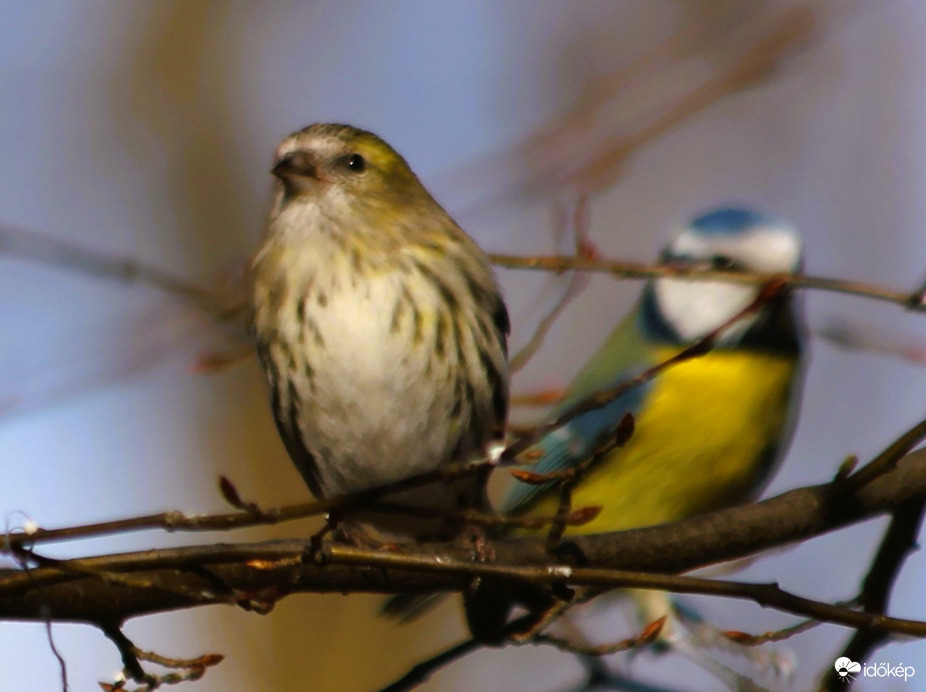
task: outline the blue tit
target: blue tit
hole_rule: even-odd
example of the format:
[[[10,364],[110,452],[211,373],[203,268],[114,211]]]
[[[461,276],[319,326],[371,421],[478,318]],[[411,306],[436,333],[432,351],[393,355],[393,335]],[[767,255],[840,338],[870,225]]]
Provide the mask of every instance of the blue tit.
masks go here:
[[[739,503],[758,491],[788,447],[798,406],[803,374],[804,328],[795,296],[786,292],[721,331],[711,352],[671,367],[602,408],[585,413],[545,436],[534,449],[540,458],[528,469],[539,474],[565,470],[589,458],[628,412],[634,416],[636,430],[626,445],[607,454],[581,480],[572,492],[572,507],[599,506],[602,512],[590,523],[567,528],[567,534],[601,533],[665,523]],[[735,317],[756,299],[759,286],[723,282],[654,277],[645,286],[636,307],[619,324],[572,382],[559,413],[668,359]],[[662,252],[660,263],[762,273],[795,273],[802,265],[801,243],[796,229],[782,220],[744,208],[719,208],[695,217]],[[505,514],[550,516],[556,513],[558,497],[551,484],[536,486],[514,480],[499,509]]]
[[[758,493],[789,446],[799,405],[804,369],[805,331],[797,298],[786,291],[719,332],[709,353],[669,367],[643,386],[632,389],[604,407],[586,413],[546,435],[535,447],[539,459],[527,469],[540,474],[568,469],[589,458],[615,430],[626,413],[634,415],[635,431],[625,446],[609,452],[593,466],[572,490],[572,507],[601,507],[594,521],[565,529],[567,534],[603,533],[671,522],[741,502]],[[663,362],[729,322],[754,302],[761,287],[715,281],[694,281],[675,278],[653,278],[644,287],[641,298],[571,383],[556,415]],[[794,273],[802,268],[802,246],[796,229],[782,220],[746,208],[719,208],[693,218],[663,251],[660,263],[762,273]],[[750,685],[749,678],[713,659],[706,651],[728,641],[706,623],[700,623],[663,592],[632,591],[630,595],[644,624],[669,615],[658,640],[660,647],[688,658],[736,689]],[[558,508],[559,494],[551,484],[536,486],[514,480],[500,506],[502,513],[526,516],[553,516]],[[755,659],[758,667],[777,666],[775,655]]]

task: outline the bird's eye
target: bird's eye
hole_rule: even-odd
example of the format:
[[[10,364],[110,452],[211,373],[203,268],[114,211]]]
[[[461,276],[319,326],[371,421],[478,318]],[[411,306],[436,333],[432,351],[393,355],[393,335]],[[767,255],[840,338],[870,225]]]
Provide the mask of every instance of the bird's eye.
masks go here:
[[[711,258],[711,266],[713,270],[728,271],[736,269],[738,265],[736,261],[731,257],[720,255],[716,255]]]
[[[361,173],[365,171],[367,166],[366,158],[359,154],[355,153],[347,156],[346,163],[347,167],[354,173]]]

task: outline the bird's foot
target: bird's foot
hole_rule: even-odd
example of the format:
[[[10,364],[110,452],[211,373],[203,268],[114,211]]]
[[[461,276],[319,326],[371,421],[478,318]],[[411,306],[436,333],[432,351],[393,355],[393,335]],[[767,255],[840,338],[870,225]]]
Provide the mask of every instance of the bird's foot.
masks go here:
[[[478,562],[493,562],[497,559],[494,547],[486,532],[485,527],[478,525],[465,525],[461,531],[457,539],[457,543],[465,550],[469,552],[472,560]]]

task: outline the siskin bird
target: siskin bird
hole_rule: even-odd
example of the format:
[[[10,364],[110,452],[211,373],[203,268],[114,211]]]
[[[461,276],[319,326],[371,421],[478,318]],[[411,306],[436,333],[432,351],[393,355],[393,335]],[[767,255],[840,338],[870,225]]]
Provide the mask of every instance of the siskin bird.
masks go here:
[[[487,256],[436,202],[400,155],[375,134],[345,125],[315,124],[288,136],[277,149],[272,172],[277,179],[275,197],[264,238],[251,267],[252,329],[270,392],[273,415],[289,455],[312,492],[322,498],[359,491],[486,455],[486,449],[503,436],[508,404],[506,343],[509,326],[507,312]],[[449,519],[433,521],[359,510],[339,526],[345,535],[358,541],[370,526],[391,539],[450,538],[460,527]],[[448,511],[485,504],[482,479],[470,477],[386,496],[389,502]]]
[[[793,296],[785,292],[722,331],[707,354],[670,367],[647,384],[629,391],[604,407],[581,415],[543,438],[535,448],[539,461],[528,468],[537,474],[567,469],[588,458],[629,411],[635,418],[635,432],[627,444],[605,456],[579,483],[572,493],[573,507],[600,506],[602,511],[591,523],[567,528],[567,533],[599,533],[666,523],[740,502],[757,491],[770,475],[789,444],[798,407],[803,371],[803,324]],[[726,323],[756,299],[758,286],[715,281],[695,281],[666,277],[649,280],[636,307],[619,324],[571,383],[559,413],[668,359]],[[772,274],[798,272],[803,258],[797,231],[785,222],[748,209],[719,208],[694,218],[660,256],[663,264]],[[550,488],[514,481],[500,507],[503,514],[555,515],[559,495]]]

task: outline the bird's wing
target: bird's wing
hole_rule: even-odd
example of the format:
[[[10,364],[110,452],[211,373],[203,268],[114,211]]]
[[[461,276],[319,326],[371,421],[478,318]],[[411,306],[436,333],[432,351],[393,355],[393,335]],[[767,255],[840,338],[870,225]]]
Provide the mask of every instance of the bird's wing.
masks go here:
[[[647,389],[646,385],[633,388],[605,406],[585,413],[544,436],[533,449],[541,455],[536,463],[523,468],[534,473],[543,474],[569,469],[587,459],[602,443],[606,435],[614,431],[626,413],[637,414],[644,403]],[[655,364],[654,348],[639,327],[639,307],[625,317],[577,375],[570,385],[567,396],[554,415],[560,415],[594,394],[616,386]],[[554,484],[533,485],[515,480],[498,508],[505,514],[518,512]]]

